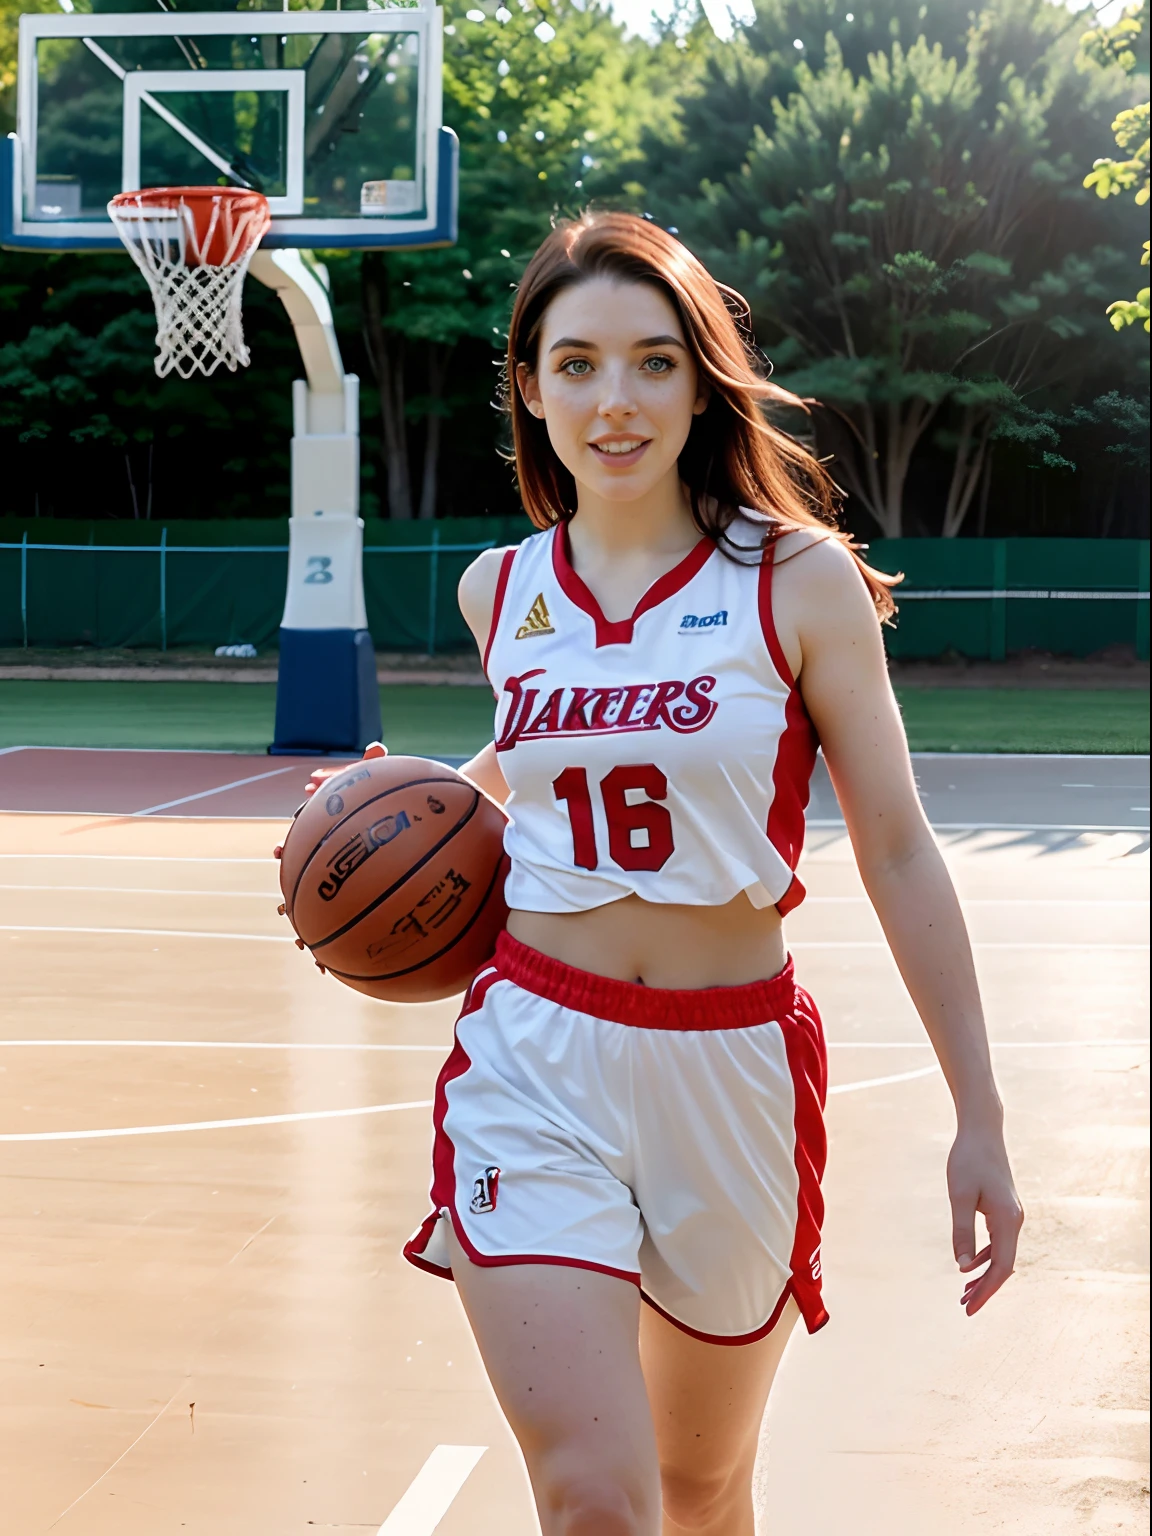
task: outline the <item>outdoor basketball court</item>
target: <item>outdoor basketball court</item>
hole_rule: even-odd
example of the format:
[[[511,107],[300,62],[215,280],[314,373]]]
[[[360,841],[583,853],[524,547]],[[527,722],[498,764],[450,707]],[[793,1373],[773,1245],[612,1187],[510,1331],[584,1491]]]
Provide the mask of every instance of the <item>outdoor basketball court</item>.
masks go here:
[[[408,1268],[399,1246],[426,1212],[431,1087],[451,1036],[452,1003],[399,1007],[361,998],[320,975],[285,932],[271,854],[310,765],[305,761],[203,754],[16,750],[0,755],[0,863],[2,1302],[8,1348],[1,1371],[6,1530],[118,1536],[278,1536],[315,1531],[460,1536],[527,1536],[536,1529],[518,1453],[491,1397],[452,1287]],[[819,998],[832,1045],[826,1270],[831,1325],[790,1345],[767,1425],[759,1486],[764,1530],[776,1536],[946,1536],[979,1527],[1042,1536],[1143,1530],[1148,1419],[1143,1368],[1147,1319],[1147,760],[1135,759],[935,760],[920,760],[921,785],[969,912],[1027,1222],[1018,1277],[976,1321],[960,1313],[942,1174],[952,1125],[948,1098],[862,893],[834,805],[820,797],[803,875],[812,897],[788,922],[801,978]]]

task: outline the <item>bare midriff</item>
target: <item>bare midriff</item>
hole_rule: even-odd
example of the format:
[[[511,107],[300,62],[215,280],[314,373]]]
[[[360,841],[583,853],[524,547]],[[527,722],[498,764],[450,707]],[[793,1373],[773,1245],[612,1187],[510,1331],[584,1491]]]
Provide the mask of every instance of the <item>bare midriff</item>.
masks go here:
[[[730,902],[719,906],[653,904],[633,895],[581,913],[547,913],[512,910],[507,925],[510,935],[529,947],[573,967],[602,976],[663,989],[694,989],[745,984],[773,977],[783,969],[787,958],[781,919],[775,908],[755,909],[742,892]]]

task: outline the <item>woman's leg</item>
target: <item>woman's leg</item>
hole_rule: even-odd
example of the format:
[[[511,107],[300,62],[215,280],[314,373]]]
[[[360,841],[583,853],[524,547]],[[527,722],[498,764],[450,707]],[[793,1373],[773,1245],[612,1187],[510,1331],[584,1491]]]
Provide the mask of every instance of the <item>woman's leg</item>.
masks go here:
[[[467,1259],[452,1233],[449,1237],[453,1274],[492,1385],[526,1459],[544,1536],[658,1536],[660,1516],[659,1464],[649,1405],[639,1360],[639,1293],[632,1283],[594,1271],[558,1265],[475,1266]]]
[[[753,1536],[752,1475],[764,1410],[772,1382],[799,1310],[790,1299],[774,1330],[762,1340],[742,1346],[706,1344],[688,1335],[645,1305],[640,1330],[642,1362],[657,1438],[663,1497],[664,1536]]]

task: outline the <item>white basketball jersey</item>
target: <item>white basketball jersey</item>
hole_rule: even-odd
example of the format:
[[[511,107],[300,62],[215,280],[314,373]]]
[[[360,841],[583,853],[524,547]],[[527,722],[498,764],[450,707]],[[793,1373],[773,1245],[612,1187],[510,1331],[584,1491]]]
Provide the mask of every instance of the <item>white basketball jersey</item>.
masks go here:
[[[799,904],[805,892],[796,875],[817,738],[779,645],[772,619],[772,556],[753,566],[730,559],[707,537],[644,594],[630,619],[610,622],[571,563],[567,527],[561,523],[504,554],[484,666],[497,696],[496,747],[510,793],[505,844],[512,866],[505,893],[512,909],[566,913],[594,908],[633,893],[653,903],[720,906],[744,890],[756,907],[776,906],[782,914]]]

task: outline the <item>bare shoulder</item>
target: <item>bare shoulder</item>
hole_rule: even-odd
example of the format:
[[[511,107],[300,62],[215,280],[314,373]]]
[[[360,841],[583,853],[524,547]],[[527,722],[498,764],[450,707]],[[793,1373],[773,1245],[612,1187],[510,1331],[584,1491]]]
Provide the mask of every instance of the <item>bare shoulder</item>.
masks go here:
[[[802,668],[809,669],[819,656],[841,656],[860,647],[873,661],[883,653],[876,610],[866,583],[853,556],[840,540],[806,529],[784,535],[777,546],[773,582],[773,618],[782,649],[795,676],[799,677]]]
[[[458,602],[461,613],[483,651],[492,622],[496,592],[503,560],[510,547],[485,550],[465,570],[458,585]]]
[[[827,537],[815,531],[801,530],[783,536],[777,548],[773,581],[774,608],[778,625],[791,624],[801,634],[810,633],[814,626],[826,629],[856,628],[863,621],[873,628],[877,627],[876,611],[868,587],[853,556],[839,539]]]

